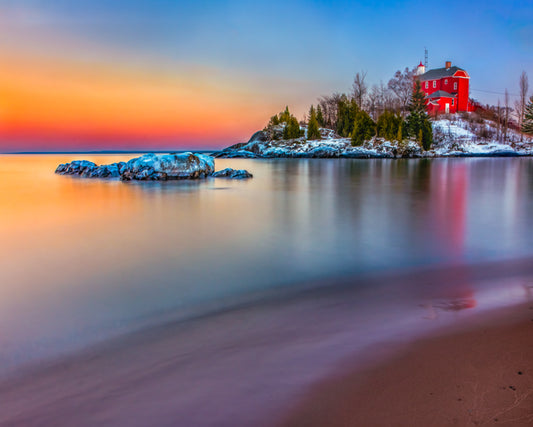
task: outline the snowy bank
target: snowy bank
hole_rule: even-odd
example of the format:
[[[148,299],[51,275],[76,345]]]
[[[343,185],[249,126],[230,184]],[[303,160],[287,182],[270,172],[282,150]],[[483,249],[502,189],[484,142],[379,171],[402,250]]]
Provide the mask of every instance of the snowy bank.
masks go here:
[[[414,140],[396,141],[388,141],[382,138],[373,138],[360,146],[352,146],[350,138],[339,138],[331,129],[320,129],[322,139],[308,141],[304,137],[290,140],[270,139],[270,135],[263,131],[256,132],[248,142],[233,145],[213,154],[216,158],[423,158],[442,157],[529,156],[533,155],[533,141],[526,138],[522,143],[518,133],[509,130],[506,143],[499,142],[492,138],[484,139],[479,137],[471,129],[473,125],[466,120],[458,119],[440,119],[432,122],[434,137],[434,144],[431,150],[423,151]],[[475,126],[484,126],[488,136],[495,135],[493,124],[486,122]],[[308,130],[303,125],[302,130]]]

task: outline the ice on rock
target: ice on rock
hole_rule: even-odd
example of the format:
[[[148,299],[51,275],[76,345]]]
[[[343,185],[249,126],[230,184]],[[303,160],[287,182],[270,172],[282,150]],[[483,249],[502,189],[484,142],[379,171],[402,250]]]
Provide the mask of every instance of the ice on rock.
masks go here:
[[[84,177],[95,178],[120,177],[121,180],[168,180],[205,178],[214,172],[214,159],[210,156],[202,154],[194,154],[190,152],[175,154],[147,154],[130,160],[126,163],[122,162],[98,166],[94,163],[86,160],[76,160],[69,163],[59,165],[55,172],[59,174],[72,175],[79,175]]]

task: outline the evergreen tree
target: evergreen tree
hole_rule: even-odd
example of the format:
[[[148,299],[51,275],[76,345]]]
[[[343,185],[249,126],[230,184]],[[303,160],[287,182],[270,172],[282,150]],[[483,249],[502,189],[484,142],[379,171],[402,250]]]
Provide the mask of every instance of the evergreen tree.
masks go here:
[[[307,135],[307,140],[317,140],[321,139],[321,135],[319,129],[319,123],[317,118],[317,114],[315,110],[314,106],[311,106],[309,114],[309,119]]]
[[[284,129],[283,135],[283,139],[287,140],[290,139],[298,138],[301,136],[302,132],[299,125],[298,121],[294,116],[290,116],[288,120]]]
[[[304,131],[300,129],[299,121],[290,113],[288,106],[286,106],[285,110],[276,115],[272,116],[265,130],[268,131],[270,130],[272,139],[278,139],[282,136],[277,132],[278,131],[272,132],[272,127],[278,125],[283,124],[285,125],[283,129],[282,138],[285,139],[290,139],[299,138],[304,135]]]
[[[522,127],[522,132],[523,132],[529,135],[533,135],[533,96],[531,96],[529,102],[526,106],[525,108],[525,112]]]
[[[397,134],[396,139],[397,141],[401,143],[405,138],[406,137],[405,130],[404,121],[402,120],[399,125]]]
[[[269,122],[267,126],[268,127],[270,127],[275,126],[280,124],[278,115],[275,115],[271,117]]]
[[[319,103],[317,106],[316,113],[317,111],[317,120],[320,127],[324,127],[325,125],[325,121],[322,109]]]
[[[421,116],[426,113],[425,95],[421,88],[421,82],[417,79],[415,83],[415,87],[414,88],[409,106],[409,110],[410,114],[416,114]]]
[[[412,137],[416,139],[424,150],[428,150],[431,148],[432,140],[432,130],[430,121],[426,111],[424,92],[421,89],[420,81],[417,78],[409,106],[409,111],[410,113],[406,121],[407,122],[408,134]]]
[[[350,137],[352,133],[354,124],[359,108],[355,100],[349,100],[346,95],[343,95],[338,103],[338,108],[336,130],[338,134],[342,137]]]
[[[352,145],[356,146],[360,146],[366,141],[370,139],[375,135],[376,125],[369,115],[363,110],[359,110],[356,114],[355,120],[354,121],[353,130],[351,134],[351,141]]]
[[[404,122],[402,118],[399,114],[395,114],[391,112],[386,110],[379,117],[376,124],[376,135],[389,141],[393,141],[395,140],[402,141],[406,135],[405,134],[405,126]]]
[[[286,106],[286,109],[282,112],[279,115],[279,122],[282,123],[286,123],[288,124],[292,116],[289,110],[288,106]]]
[[[422,129],[422,148],[426,151],[430,150],[433,142],[433,131],[431,123],[427,117],[426,116]]]
[[[384,111],[378,118],[376,124],[376,133],[377,137],[388,139],[389,130],[391,123],[391,113],[388,111]]]

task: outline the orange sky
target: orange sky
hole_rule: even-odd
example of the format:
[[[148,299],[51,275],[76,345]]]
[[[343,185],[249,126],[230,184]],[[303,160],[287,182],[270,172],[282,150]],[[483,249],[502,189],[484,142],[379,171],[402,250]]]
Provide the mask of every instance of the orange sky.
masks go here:
[[[209,141],[214,145],[219,141],[242,141],[255,129],[263,126],[268,117],[264,109],[272,104],[268,102],[255,102],[243,83],[221,78],[209,69],[198,69],[186,72],[174,71],[148,72],[98,64],[99,66],[60,61],[38,61],[14,56],[2,55],[0,59],[3,65],[0,69],[0,126],[1,138],[5,141],[19,141],[20,146],[25,146],[22,141],[31,140],[35,148],[50,148],[54,141],[61,145],[66,139],[82,147],[89,141],[101,140],[114,141],[120,147],[120,141],[154,141],[164,146],[190,141],[192,145]],[[248,127],[239,118],[245,117]]]
[[[9,7],[0,4],[0,152],[41,151],[126,150],[166,150],[196,148],[219,148],[247,140],[253,132],[264,127],[272,115],[284,109],[287,103],[300,118],[323,90],[318,88],[317,79],[309,79],[298,74],[272,73],[259,67],[250,69],[235,63],[214,46],[208,55],[204,49],[192,49],[192,53],[177,55],[175,51],[193,46],[188,32],[180,34],[180,40],[170,43],[168,37],[146,38],[148,33],[159,26],[150,16],[139,16],[138,21],[123,23],[119,18],[128,18],[127,9],[122,9],[108,21],[96,12],[72,5],[68,13],[57,7],[45,8],[17,2]],[[166,25],[173,29],[184,27],[176,25],[174,16]],[[132,31],[123,44],[120,31]],[[246,57],[240,49],[237,57]],[[142,44],[151,39],[149,46]],[[161,50],[168,43],[168,50]],[[205,42],[212,45],[213,39]]]

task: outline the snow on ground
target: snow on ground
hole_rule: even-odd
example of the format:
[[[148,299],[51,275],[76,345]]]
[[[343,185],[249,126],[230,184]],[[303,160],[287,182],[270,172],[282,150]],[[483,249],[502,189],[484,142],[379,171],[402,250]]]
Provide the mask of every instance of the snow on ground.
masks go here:
[[[256,133],[248,143],[230,147],[216,154],[216,157],[278,158],[283,157],[364,157],[382,158],[425,157],[486,156],[533,155],[533,140],[530,136],[520,143],[521,135],[513,130],[508,131],[506,144],[496,140],[497,130],[494,123],[479,119],[475,121],[453,116],[433,121],[434,144],[431,150],[424,152],[414,140],[399,141],[387,141],[381,138],[374,138],[357,147],[352,146],[350,138],[339,138],[332,129],[321,129],[322,139],[318,140],[307,141],[304,137],[291,140],[284,140],[280,139],[267,141],[255,138],[260,132]],[[301,128],[306,132],[306,125]]]
[[[525,137],[518,132],[511,129],[507,130],[506,141],[502,141],[503,137],[499,134],[496,124],[486,120],[478,119],[475,121],[469,121],[464,118],[451,116],[451,118],[436,120],[432,123],[434,135],[434,146],[433,150],[437,156],[471,155],[533,155],[533,141],[531,137]]]
[[[467,127],[468,122],[462,121],[462,120],[455,122],[445,119],[437,120],[432,123],[434,131],[440,132],[445,135],[455,138],[467,138],[471,139],[475,138],[475,134],[468,130]]]

